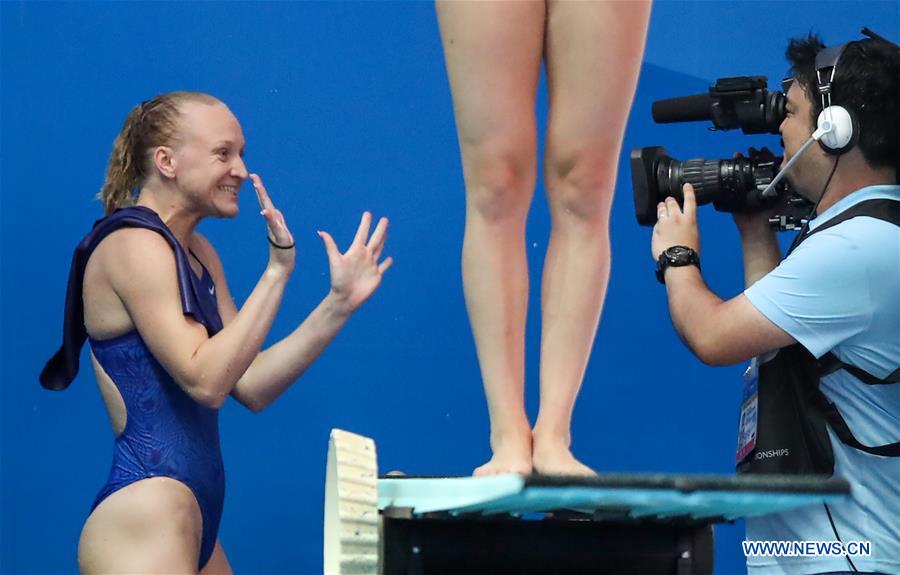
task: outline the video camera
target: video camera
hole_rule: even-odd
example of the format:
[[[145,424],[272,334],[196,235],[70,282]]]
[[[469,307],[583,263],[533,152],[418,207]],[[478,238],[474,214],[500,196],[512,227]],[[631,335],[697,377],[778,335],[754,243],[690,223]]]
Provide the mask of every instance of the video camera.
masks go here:
[[[771,218],[770,222],[783,230],[797,229],[808,216],[812,204],[792,192],[783,178],[766,197],[762,194],[778,173],[782,158],[765,148],[761,150],[750,148],[748,156],[717,160],[695,159],[681,161],[671,158],[662,146],[632,149],[631,164],[635,207],[638,223],[647,226],[654,225],[657,218],[656,204],[670,196],[683,204],[682,185],[690,182],[695,190],[698,205],[710,203],[719,211],[745,213],[770,209],[788,196],[784,214]],[[744,134],[778,133],[779,127],[785,116],[785,94],[767,91],[767,79],[763,76],[719,78],[706,93],[657,101],[652,104],[652,117],[657,124],[711,120],[714,130],[741,129]]]

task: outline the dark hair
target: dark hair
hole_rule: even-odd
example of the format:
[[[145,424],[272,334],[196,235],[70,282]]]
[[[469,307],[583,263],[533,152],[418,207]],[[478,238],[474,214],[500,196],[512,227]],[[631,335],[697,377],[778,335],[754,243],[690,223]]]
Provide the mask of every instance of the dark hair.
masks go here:
[[[893,167],[896,173],[895,177],[900,178],[900,53],[897,46],[883,40],[864,39],[849,43],[841,54],[832,86],[832,103],[849,109],[856,116],[860,133],[857,145],[866,161],[873,167]],[[811,34],[804,38],[791,39],[786,52],[793,76],[800,84],[811,103],[813,126],[822,108],[821,98],[818,93],[815,63],[816,54],[825,47],[818,36]]]
[[[136,106],[129,112],[122,128],[115,140],[109,159],[105,181],[97,197],[103,202],[106,214],[110,214],[117,209],[134,204],[137,189],[143,184],[151,168],[151,152],[158,146],[172,145],[177,135],[180,107],[184,102],[219,103],[217,99],[207,94],[195,92],[172,92],[159,95]]]

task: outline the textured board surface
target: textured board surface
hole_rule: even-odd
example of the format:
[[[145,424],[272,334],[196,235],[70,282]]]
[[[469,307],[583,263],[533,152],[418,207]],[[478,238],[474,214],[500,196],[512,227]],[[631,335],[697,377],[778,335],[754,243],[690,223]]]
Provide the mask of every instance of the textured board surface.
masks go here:
[[[389,508],[410,508],[415,515],[435,512],[492,514],[507,513],[516,515],[564,510],[580,511],[602,518],[644,520],[682,518],[694,520],[729,520],[787,510],[811,504],[841,500],[849,495],[849,485],[841,479],[789,476],[732,476],[641,474],[605,474],[594,478],[578,478],[507,475],[488,477],[387,477],[378,480],[378,507],[382,510]]]

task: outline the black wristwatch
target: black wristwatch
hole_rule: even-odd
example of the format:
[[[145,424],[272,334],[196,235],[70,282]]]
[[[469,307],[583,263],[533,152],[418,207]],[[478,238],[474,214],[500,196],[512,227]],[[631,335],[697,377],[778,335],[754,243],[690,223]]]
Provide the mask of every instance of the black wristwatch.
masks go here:
[[[668,248],[661,253],[657,261],[656,276],[660,283],[665,284],[665,270],[669,267],[680,267],[690,265],[696,265],[699,271],[700,267],[699,256],[695,250],[689,247],[677,245]]]

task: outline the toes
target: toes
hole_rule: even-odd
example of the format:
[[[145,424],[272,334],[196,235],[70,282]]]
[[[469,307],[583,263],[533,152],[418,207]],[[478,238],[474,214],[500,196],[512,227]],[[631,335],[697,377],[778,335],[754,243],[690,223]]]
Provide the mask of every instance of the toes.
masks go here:
[[[519,462],[515,463],[505,464],[501,462],[496,462],[492,460],[485,464],[474,469],[473,476],[479,477],[484,476],[492,476],[513,473],[523,475],[529,475],[532,471],[531,467],[524,463]]]

